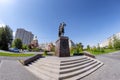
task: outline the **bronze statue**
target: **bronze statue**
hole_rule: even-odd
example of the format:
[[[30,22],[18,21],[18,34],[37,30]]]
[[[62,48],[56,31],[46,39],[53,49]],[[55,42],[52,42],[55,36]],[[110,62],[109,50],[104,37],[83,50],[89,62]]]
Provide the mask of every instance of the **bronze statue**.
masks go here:
[[[64,36],[64,28],[66,25],[64,22],[62,23],[60,23],[59,27],[59,31],[58,35],[59,37]]]

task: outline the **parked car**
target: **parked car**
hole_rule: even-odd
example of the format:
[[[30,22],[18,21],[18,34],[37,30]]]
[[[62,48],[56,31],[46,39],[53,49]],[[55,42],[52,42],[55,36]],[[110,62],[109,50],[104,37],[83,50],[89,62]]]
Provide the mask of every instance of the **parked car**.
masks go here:
[[[10,48],[9,51],[18,53],[19,51],[19,49],[17,48]]]

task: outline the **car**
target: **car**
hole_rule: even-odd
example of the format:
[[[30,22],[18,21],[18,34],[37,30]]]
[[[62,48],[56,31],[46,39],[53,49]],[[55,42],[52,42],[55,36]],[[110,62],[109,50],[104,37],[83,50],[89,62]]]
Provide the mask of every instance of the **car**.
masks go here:
[[[10,48],[9,51],[19,53],[19,49],[17,48]]]

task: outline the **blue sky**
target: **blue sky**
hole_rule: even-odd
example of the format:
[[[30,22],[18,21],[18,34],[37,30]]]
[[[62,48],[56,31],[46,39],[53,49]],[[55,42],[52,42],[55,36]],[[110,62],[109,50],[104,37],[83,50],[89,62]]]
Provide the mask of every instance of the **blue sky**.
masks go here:
[[[58,38],[58,27],[61,22],[65,22],[67,25],[65,28],[65,36],[67,36],[76,43],[81,42],[85,45],[89,44],[90,45],[95,45],[103,41],[110,36],[116,33],[120,32],[120,0],[0,0],[0,24],[6,24],[10,26],[13,30],[15,32],[17,28],[23,28],[27,30],[32,32],[33,34],[38,36],[39,43],[51,42],[55,42]]]

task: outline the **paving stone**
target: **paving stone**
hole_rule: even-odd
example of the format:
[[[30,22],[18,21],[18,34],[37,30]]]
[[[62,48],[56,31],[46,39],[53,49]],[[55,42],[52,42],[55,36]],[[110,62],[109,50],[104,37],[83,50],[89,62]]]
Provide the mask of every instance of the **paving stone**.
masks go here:
[[[102,61],[104,64],[102,67],[93,73],[87,76],[80,80],[120,80],[120,51],[117,52],[112,53],[108,54],[107,54],[96,56],[98,60]]]
[[[2,60],[0,66],[0,80],[41,80],[41,79],[35,76],[27,70],[26,71],[26,67],[25,69],[21,63],[18,62],[20,61],[6,60]]]

